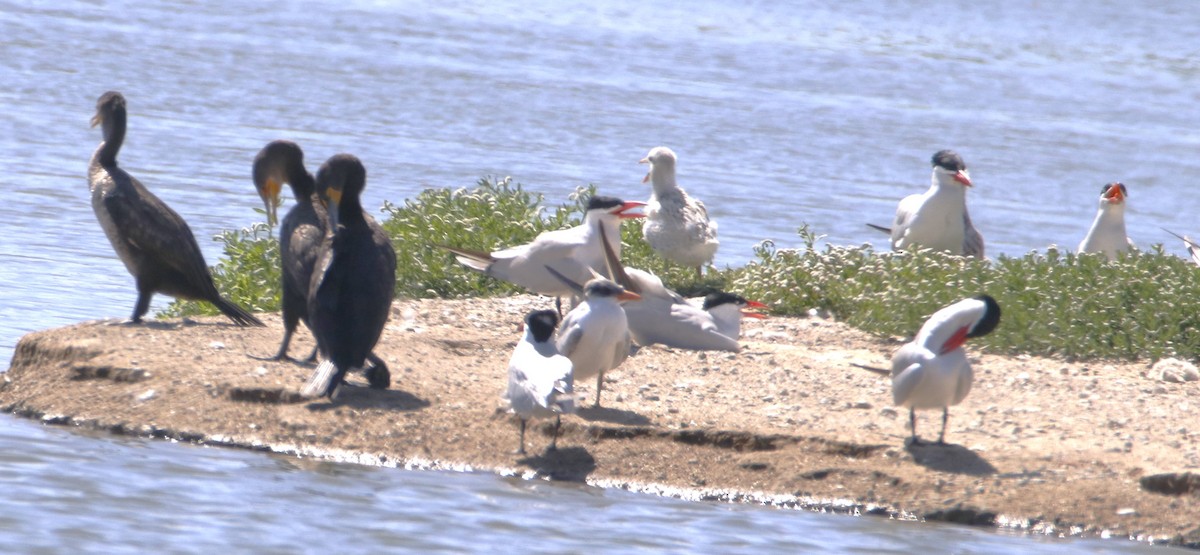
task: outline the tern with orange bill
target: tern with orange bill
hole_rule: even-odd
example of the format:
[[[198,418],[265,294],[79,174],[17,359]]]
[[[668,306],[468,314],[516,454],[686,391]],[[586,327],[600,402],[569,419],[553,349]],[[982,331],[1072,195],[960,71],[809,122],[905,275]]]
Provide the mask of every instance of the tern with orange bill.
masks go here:
[[[765,318],[763,314],[751,309],[767,308],[762,304],[731,293],[717,292],[705,297],[700,307],[690,303],[678,293],[666,287],[658,276],[635,268],[625,268],[612,249],[606,249],[607,269],[612,279],[627,289],[641,295],[641,301],[624,306],[629,328],[634,342],[641,346],[660,344],[670,347],[694,350],[715,350],[736,352],[741,349],[738,342],[742,317]]]
[[[626,315],[621,303],[625,301],[639,301],[641,296],[606,278],[596,276],[582,285],[547,265],[547,271],[561,281],[583,300],[566,315],[558,332],[556,343],[559,352],[572,360],[574,376],[577,380],[586,380],[596,375],[596,401],[594,407],[600,407],[604,373],[617,367],[629,356],[632,343]]]
[[[621,249],[619,237],[619,224],[622,219],[643,217],[643,213],[629,212],[646,204],[604,196],[595,196],[588,200],[583,223],[572,228],[543,232],[530,243],[492,252],[485,252],[449,246],[441,246],[454,254],[457,260],[466,267],[523,287],[534,293],[560,297],[575,294],[573,290],[546,269],[551,266],[574,283],[584,283],[590,279],[594,270],[602,269],[605,262],[599,231],[604,230],[616,240],[610,246],[619,254]]]
[[[903,250],[914,245],[921,248],[945,251],[952,254],[984,258],[985,251],[983,238],[971,221],[966,204],[966,190],[973,185],[965,164],[958,154],[950,150],[942,150],[934,154],[931,161],[933,166],[930,188],[924,193],[907,196],[899,203],[892,226],[888,228],[871,224],[868,226],[890,233],[892,250]]]
[[[1129,252],[1135,246],[1127,235],[1124,215],[1127,195],[1127,187],[1118,181],[1104,185],[1101,192],[1097,214],[1088,233],[1080,244],[1077,250],[1080,253],[1102,253],[1110,260],[1115,260],[1120,252]]]

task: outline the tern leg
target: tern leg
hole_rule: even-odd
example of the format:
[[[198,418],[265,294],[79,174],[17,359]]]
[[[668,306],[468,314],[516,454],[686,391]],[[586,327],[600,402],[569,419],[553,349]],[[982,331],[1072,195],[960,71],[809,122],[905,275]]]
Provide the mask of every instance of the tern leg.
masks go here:
[[[939,437],[938,444],[944,444],[944,438],[947,426],[948,418],[948,407],[944,407],[943,412],[943,424],[940,436]]]
[[[519,418],[519,446],[515,453],[518,454],[522,454],[522,455],[526,453],[524,445],[525,445],[525,434],[526,422],[524,418]]]
[[[593,408],[600,408],[601,404],[601,398],[603,379],[603,371],[601,371],[598,376],[597,381],[597,385],[596,400]]]
[[[919,443],[916,433],[916,426],[915,409],[910,407],[910,417],[911,439],[911,444],[915,445]]]
[[[552,439],[552,442],[549,447],[547,451],[556,451],[557,449],[556,443],[558,434],[560,430],[561,424],[561,415],[556,415],[556,422]]]

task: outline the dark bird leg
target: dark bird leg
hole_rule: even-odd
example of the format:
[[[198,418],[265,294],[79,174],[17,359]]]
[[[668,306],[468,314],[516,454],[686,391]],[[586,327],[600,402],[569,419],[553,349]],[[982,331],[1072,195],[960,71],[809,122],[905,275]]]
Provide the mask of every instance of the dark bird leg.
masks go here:
[[[276,354],[266,360],[280,361],[281,360],[291,360],[287,353],[293,331],[295,326],[289,326],[285,322],[285,332],[280,346]]]
[[[296,310],[290,306],[290,303],[285,299],[282,308],[282,315],[284,323],[284,335],[280,346],[277,353],[269,359],[277,361],[282,360],[291,360],[287,353],[293,333],[299,325],[300,317]]]
[[[948,407],[944,407],[943,412],[943,424],[940,436],[939,437],[938,444],[944,444],[944,438],[947,426],[948,418]]]
[[[911,438],[911,445],[918,445],[920,441],[917,436],[916,431],[916,424],[915,409],[910,408],[910,416]]]
[[[702,265],[696,267],[696,272],[697,280],[702,280],[703,278],[703,272],[702,270],[703,266]]]
[[[371,367],[367,369],[364,373],[368,381],[370,389],[388,389],[390,386],[391,378],[389,369],[382,359],[373,353],[369,353],[366,358],[371,363]]]
[[[559,433],[561,425],[561,415],[556,415],[556,422],[552,439],[552,442],[549,447],[547,451],[556,451],[557,449],[556,443]]]
[[[525,419],[519,419],[519,446],[515,453],[522,455],[526,453],[525,448],[525,433],[526,423]]]
[[[601,398],[603,379],[603,371],[601,371],[597,379],[597,384],[596,401],[592,408],[601,408]]]
[[[153,295],[154,291],[153,287],[138,280],[137,287],[138,295],[132,315],[130,319],[131,323],[141,323],[143,316],[147,313],[151,299]]]

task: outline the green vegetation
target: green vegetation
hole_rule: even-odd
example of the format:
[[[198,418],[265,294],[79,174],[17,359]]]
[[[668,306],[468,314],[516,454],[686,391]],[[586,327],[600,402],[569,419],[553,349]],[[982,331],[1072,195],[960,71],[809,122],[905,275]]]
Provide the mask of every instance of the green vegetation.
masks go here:
[[[709,268],[703,280],[698,280],[691,269],[667,265],[641,238],[641,220],[627,220],[622,227],[625,265],[648,270],[685,295],[698,295],[713,289],[727,289],[770,304],[776,315],[800,315],[811,309],[826,311],[854,326],[881,335],[909,337],[934,310],[962,298],[985,292],[996,298],[1003,310],[1002,323],[993,334],[972,342],[994,353],[1056,355],[1074,359],[1115,358],[1132,360],[1200,356],[1200,271],[1191,262],[1162,253],[1161,248],[1130,254],[1111,264],[1100,255],[1077,255],[1053,250],[983,262],[932,251],[876,252],[869,246],[829,246],[818,250],[819,237],[805,227],[799,230],[804,246],[798,249],[778,249],[768,240],[755,248],[755,260],[740,268]],[[473,189],[429,189],[400,206],[389,203],[382,208],[382,224],[392,238],[398,254],[397,296],[411,298],[493,296],[519,293],[520,289],[461,267],[450,254],[436,246],[443,244],[488,251],[528,242],[543,231],[577,225],[582,217],[582,203],[595,189],[579,189],[562,205],[546,210],[543,197],[507,180],[483,179]],[[256,311],[278,311],[278,245],[263,223],[216,237],[226,251],[213,272],[219,289],[235,302]],[[164,313],[168,316],[216,313],[208,304],[176,302]]]

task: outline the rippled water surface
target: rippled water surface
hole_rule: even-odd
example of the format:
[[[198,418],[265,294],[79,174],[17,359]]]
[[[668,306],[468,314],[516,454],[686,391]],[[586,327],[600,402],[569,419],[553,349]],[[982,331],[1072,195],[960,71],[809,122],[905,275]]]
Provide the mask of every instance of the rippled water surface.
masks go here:
[[[557,204],[578,186],[595,183],[603,192],[635,199],[648,196],[637,160],[655,145],[670,145],[679,155],[679,179],[722,224],[718,264],[743,265],[760,239],[793,246],[803,222],[836,245],[880,241],[864,222],[888,223],[900,197],[927,188],[931,153],[956,148],[972,169],[971,211],[992,255],[1016,255],[1054,243],[1074,248],[1091,224],[1101,184],[1120,179],[1130,188],[1129,232],[1140,246],[1167,241],[1169,253],[1183,250],[1160,227],[1197,234],[1200,133],[1197,128],[1200,28],[1189,24],[1196,7],[1186,0],[1129,6],[1120,1],[908,2],[609,2],[575,7],[552,1],[132,2],[0,2],[0,157],[7,175],[0,220],[0,357],[7,359],[21,333],[86,319],[127,316],[135,299],[131,280],[111,251],[90,210],[84,170],[100,134],[87,126],[96,98],[107,89],[123,90],[129,100],[130,128],[121,163],[188,220],[212,263],[220,252],[206,237],[259,220],[249,175],[250,159],[265,142],[284,136],[304,145],[311,169],[334,152],[355,152],[369,168],[368,206],[409,198],[429,186],[469,187],[482,175],[510,176]],[[4,417],[0,419],[0,544],[19,552],[108,551],[286,551],[481,550],[518,544],[542,551],[718,551],[762,549],[906,552],[927,545],[950,545],[960,552],[1142,549],[1126,542],[1051,542],[967,529],[670,500],[625,493],[485,476],[308,464],[296,459],[74,433]]]

